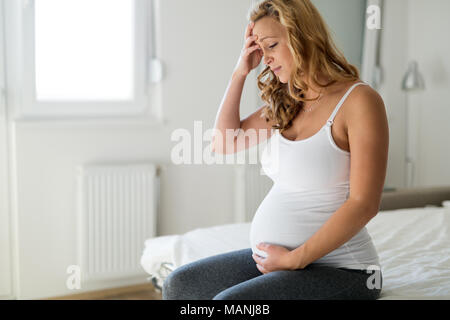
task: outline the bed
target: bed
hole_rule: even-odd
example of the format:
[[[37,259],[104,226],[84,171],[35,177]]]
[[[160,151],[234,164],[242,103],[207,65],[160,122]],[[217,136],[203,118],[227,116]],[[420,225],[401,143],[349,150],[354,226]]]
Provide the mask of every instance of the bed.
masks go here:
[[[402,189],[383,192],[379,212],[366,226],[379,255],[383,279],[383,288],[379,300],[428,299],[450,299],[450,187],[428,187],[424,188]],[[149,279],[160,292],[164,280],[170,272],[180,266],[205,257],[226,252],[250,247],[249,239],[250,223],[227,224],[193,230],[183,234],[160,236],[146,240],[141,259],[141,266],[149,275]]]

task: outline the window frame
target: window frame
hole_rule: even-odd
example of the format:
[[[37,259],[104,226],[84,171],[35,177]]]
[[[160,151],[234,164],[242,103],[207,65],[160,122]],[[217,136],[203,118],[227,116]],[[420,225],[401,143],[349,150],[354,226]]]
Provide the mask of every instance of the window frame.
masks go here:
[[[50,118],[85,118],[131,116],[138,116],[149,112],[153,100],[150,93],[149,78],[149,63],[151,59],[150,54],[153,48],[152,29],[151,19],[153,15],[151,1],[141,0],[134,0],[135,33],[134,38],[134,99],[129,101],[104,100],[94,101],[37,101],[35,83],[35,54],[34,49],[35,45],[34,30],[34,0],[24,0],[22,4],[21,27],[21,36],[22,44],[21,48],[22,80],[22,100],[17,109],[16,120],[35,118],[41,119]]]

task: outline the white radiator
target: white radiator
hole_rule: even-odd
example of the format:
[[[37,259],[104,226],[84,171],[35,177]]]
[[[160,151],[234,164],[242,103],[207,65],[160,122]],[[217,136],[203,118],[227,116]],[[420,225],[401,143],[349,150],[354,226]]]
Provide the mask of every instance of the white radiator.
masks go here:
[[[159,181],[157,173],[157,166],[153,164],[129,164],[99,165],[84,165],[78,168],[78,214],[79,240],[78,255],[82,281],[125,278],[143,274],[140,259],[146,239],[156,236],[156,218],[158,209],[159,189]]]

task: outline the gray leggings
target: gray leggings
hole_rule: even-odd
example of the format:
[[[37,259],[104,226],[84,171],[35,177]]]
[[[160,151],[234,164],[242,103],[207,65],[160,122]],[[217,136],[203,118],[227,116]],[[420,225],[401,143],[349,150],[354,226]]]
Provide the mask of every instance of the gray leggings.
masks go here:
[[[368,289],[367,280],[372,274],[362,270],[355,270],[310,264],[305,269],[275,271],[263,275],[256,267],[256,263],[252,257],[252,250],[248,248],[204,258],[181,266],[170,273],[163,283],[162,294],[163,300],[280,300],[356,299],[375,300],[380,296],[381,288]],[[381,280],[381,271],[377,271],[379,275]]]

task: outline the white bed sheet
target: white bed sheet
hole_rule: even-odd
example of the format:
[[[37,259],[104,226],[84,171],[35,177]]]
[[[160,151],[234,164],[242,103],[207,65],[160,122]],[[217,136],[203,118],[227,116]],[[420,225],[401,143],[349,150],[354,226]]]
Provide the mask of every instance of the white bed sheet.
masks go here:
[[[366,226],[378,251],[383,277],[383,289],[380,299],[450,299],[450,207],[427,207],[381,211]],[[141,259],[141,265],[147,273],[157,278],[161,267],[161,263],[169,263],[175,268],[208,256],[250,247],[249,237],[250,223],[220,225],[207,228],[199,228],[181,235],[170,235],[147,239]],[[160,286],[163,280],[160,276],[158,282]]]
[[[403,209],[381,212],[367,224],[367,228],[378,251],[384,282],[381,299],[450,299],[450,208],[433,207],[421,208]]]

